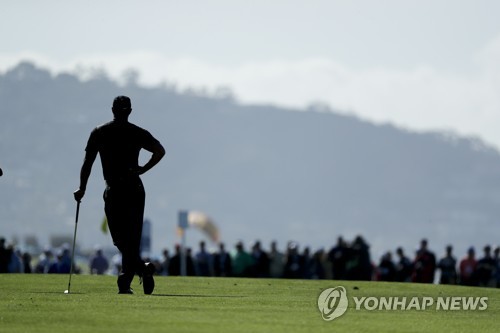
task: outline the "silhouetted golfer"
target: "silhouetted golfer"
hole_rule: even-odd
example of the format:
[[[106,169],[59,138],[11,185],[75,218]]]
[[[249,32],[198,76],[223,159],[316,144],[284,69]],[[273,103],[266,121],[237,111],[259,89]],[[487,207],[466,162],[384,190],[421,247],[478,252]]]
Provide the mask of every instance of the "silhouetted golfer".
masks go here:
[[[79,201],[83,198],[94,161],[99,152],[106,184],[106,188],[104,193],[105,211],[113,242],[122,254],[122,270],[118,277],[117,285],[121,294],[129,294],[133,293],[130,287],[135,273],[141,277],[145,294],[152,294],[154,287],[154,265],[143,261],[140,256],[140,243],[142,230],[145,199],[145,193],[142,182],[139,176],[149,170],[159,162],[165,154],[164,146],[147,131],[129,122],[128,117],[132,111],[130,99],[125,96],[119,96],[114,99],[112,110],[114,116],[113,120],[96,128],[91,132],[86,148],[86,152],[80,175],[80,186],[74,193],[75,200]],[[144,166],[139,166],[138,161],[141,148],[153,153],[150,159]]]

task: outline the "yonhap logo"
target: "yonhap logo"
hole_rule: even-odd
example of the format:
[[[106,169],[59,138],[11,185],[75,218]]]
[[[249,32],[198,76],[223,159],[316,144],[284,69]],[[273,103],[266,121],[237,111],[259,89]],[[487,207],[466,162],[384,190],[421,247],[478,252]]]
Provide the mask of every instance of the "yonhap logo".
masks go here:
[[[429,296],[407,296],[381,296],[377,297],[369,296],[362,296],[360,297],[352,296],[353,306],[352,311],[424,311],[428,310],[441,311],[484,311],[488,309],[488,297],[468,296],[460,296],[456,297],[444,296],[433,297]],[[346,290],[343,285],[323,290],[318,298],[318,307],[324,321],[331,321],[343,315],[347,310],[349,302]]]
[[[330,321],[341,316],[346,312],[348,305],[347,293],[345,287],[340,286],[333,288],[329,288],[325,290],[319,295],[318,300],[318,307],[322,315],[322,318],[326,321]]]

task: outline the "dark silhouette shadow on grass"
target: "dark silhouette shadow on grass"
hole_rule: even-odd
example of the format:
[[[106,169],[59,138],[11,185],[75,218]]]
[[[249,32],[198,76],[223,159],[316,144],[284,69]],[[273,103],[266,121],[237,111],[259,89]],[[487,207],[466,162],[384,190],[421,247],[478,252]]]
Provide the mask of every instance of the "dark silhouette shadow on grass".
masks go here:
[[[150,296],[165,297],[183,297],[202,298],[244,298],[248,296],[234,295],[203,295],[185,294],[153,294]]]
[[[153,294],[148,296],[165,297],[184,297],[189,298],[187,297],[196,298],[244,298],[249,296],[235,295],[205,295],[185,294]],[[65,294],[64,291],[59,292],[55,291],[32,291],[28,293],[41,294],[54,294],[75,295],[83,295],[88,293],[78,292],[72,292],[68,294]]]

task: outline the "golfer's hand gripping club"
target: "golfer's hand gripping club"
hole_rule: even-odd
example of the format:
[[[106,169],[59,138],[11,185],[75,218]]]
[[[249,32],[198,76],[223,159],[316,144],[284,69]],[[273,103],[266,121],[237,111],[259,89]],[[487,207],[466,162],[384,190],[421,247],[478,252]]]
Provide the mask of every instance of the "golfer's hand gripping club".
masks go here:
[[[80,203],[85,194],[85,190],[83,190],[79,188],[80,189],[78,189],[73,193],[74,195],[75,200],[79,203],[79,201]]]

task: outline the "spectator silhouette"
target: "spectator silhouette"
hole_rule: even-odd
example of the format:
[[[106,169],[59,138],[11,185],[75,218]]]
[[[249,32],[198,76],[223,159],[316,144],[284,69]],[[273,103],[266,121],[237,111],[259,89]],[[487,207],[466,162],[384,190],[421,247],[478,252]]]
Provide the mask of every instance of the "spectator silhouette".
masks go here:
[[[332,267],[332,278],[335,280],[344,280],[346,277],[346,266],[348,253],[348,249],[345,242],[342,237],[338,237],[336,245],[329,251],[328,255],[328,259],[331,263]]]
[[[7,273],[8,271],[8,266],[10,262],[10,255],[7,251],[5,238],[1,237],[3,238],[0,238],[0,273]]]
[[[303,270],[302,277],[302,278],[307,279],[311,279],[312,273],[312,259],[310,247],[306,246],[302,254],[303,265],[302,272]]]
[[[175,244],[175,252],[173,256],[172,256],[170,260],[168,274],[171,276],[181,276],[181,264],[182,256],[181,252],[182,252],[180,244]],[[196,274],[194,262],[193,263],[192,250],[189,248],[185,249],[186,253],[186,276],[195,276]]]
[[[232,263],[230,255],[225,249],[225,247],[224,243],[220,243],[219,246],[219,251],[214,254],[214,272],[215,276],[222,277],[226,277],[231,276],[232,270]]]
[[[182,273],[180,272],[181,260],[181,246],[177,243],[174,248],[174,255],[171,257],[168,270],[168,274],[171,276],[178,276]]]
[[[98,248],[96,248],[95,253],[90,259],[89,264],[89,266],[91,274],[104,275],[109,268],[109,262],[107,258],[103,255],[102,249]]]
[[[236,244],[235,249],[236,249],[232,256],[232,270],[233,276],[238,277],[250,277],[252,272],[251,271],[253,264],[254,266],[254,261],[252,257],[249,253],[244,250],[244,246],[241,241]]]
[[[168,249],[164,249],[163,252],[163,260],[161,263],[161,269],[160,274],[164,276],[167,276],[169,273],[170,255]]]
[[[495,269],[496,267],[495,273],[496,287],[499,288],[500,288],[500,246],[497,246],[494,251],[494,259],[496,264]]]
[[[426,239],[422,239],[420,249],[417,251],[415,261],[414,259],[414,264],[413,281],[420,283],[433,283],[436,266],[436,259],[434,253],[428,249],[428,243]]]
[[[206,245],[204,241],[200,241],[199,246],[199,251],[196,255],[195,259],[196,275],[199,276],[211,276],[212,274],[212,256],[206,250]]]
[[[23,273],[24,271],[22,256],[19,250],[16,250],[14,245],[10,243],[7,247],[7,251],[8,255],[10,258],[7,270],[9,274],[10,273]]]
[[[22,256],[22,260],[24,269],[24,273],[32,273],[32,267],[31,260],[32,262],[32,257],[29,252],[25,252]]]
[[[477,277],[479,286],[486,287],[492,287],[496,285],[495,281],[495,277],[496,263],[494,259],[491,254],[491,247],[488,245],[486,245],[483,250],[484,250],[484,256],[478,260],[476,270]]]
[[[445,257],[441,258],[437,266],[441,272],[440,280],[440,284],[457,284],[457,275],[456,268],[457,262],[452,253],[453,248],[450,244],[446,248],[446,252]]]
[[[396,253],[399,258],[399,260],[397,264],[396,265],[396,281],[401,282],[411,282],[413,270],[413,265],[410,259],[406,256],[405,255],[403,250],[400,246],[396,249]]]
[[[187,248],[186,251],[186,275],[189,276],[196,276],[196,270],[192,252],[192,250],[191,248]]]
[[[325,279],[326,277],[325,264],[326,258],[325,251],[322,249],[318,249],[313,255],[311,260],[310,271],[310,278],[313,279]]]
[[[460,275],[460,285],[473,286],[477,285],[476,271],[477,263],[475,256],[475,251],[473,247],[470,247],[467,252],[467,256],[460,261],[459,269]]]
[[[378,266],[378,280],[381,281],[387,281],[391,282],[396,280],[396,268],[392,260],[392,256],[390,252],[386,252],[381,258],[381,260]]]
[[[252,255],[254,263],[253,269],[253,273],[255,277],[269,277],[269,259],[268,255],[261,247],[260,241],[256,241],[252,248]]]
[[[289,242],[287,252],[286,261],[284,269],[284,277],[292,279],[299,279],[303,277],[304,265],[304,260],[303,256],[299,254],[299,247],[297,243],[293,242]]]
[[[347,279],[352,280],[361,280],[368,281],[372,279],[372,267],[371,263],[369,250],[369,246],[361,236],[357,236],[349,249],[348,253],[348,257],[346,265],[346,275]]]
[[[57,273],[63,274],[67,274],[70,273],[72,263],[70,254],[69,247],[66,243],[59,251],[57,261]],[[77,268],[75,264],[74,269]]]
[[[284,254],[279,251],[277,247],[277,243],[278,242],[274,241],[271,244],[271,249],[269,253],[270,277],[273,278],[279,278],[283,277],[284,270],[285,258]]]

